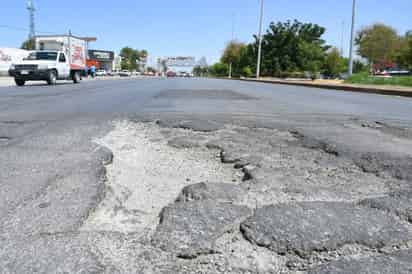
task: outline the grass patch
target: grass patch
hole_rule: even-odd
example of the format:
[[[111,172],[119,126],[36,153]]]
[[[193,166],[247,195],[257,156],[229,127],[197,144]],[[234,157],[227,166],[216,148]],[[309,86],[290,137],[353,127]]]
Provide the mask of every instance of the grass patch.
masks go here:
[[[412,87],[412,76],[397,76],[388,78],[371,76],[367,73],[358,73],[360,74],[355,74],[347,79],[344,83],[359,84],[381,85],[405,86],[410,87]]]

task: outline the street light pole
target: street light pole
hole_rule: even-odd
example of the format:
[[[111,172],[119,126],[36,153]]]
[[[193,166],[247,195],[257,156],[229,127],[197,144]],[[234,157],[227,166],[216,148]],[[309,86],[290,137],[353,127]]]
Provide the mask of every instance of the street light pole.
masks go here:
[[[262,39],[263,41],[262,32],[263,19],[264,5],[264,0],[260,0],[261,2],[260,12],[259,29],[259,40],[257,64],[256,77],[258,80],[260,77],[261,64],[262,52]]]
[[[349,70],[348,72],[349,76],[353,74],[353,52],[354,48],[355,32],[355,27],[356,9],[356,0],[353,0],[352,13],[352,17],[351,36],[350,46],[349,59]]]

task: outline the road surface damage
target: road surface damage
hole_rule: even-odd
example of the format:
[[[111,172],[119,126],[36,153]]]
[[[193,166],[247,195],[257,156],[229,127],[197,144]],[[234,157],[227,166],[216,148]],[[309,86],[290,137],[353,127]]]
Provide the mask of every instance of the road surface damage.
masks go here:
[[[3,266],[13,266],[13,272],[31,272],[36,262],[42,262],[38,268],[44,272],[136,273],[360,273],[380,271],[384,273],[403,273],[411,270],[412,226],[412,206],[409,162],[411,138],[397,129],[350,119],[335,128],[310,128],[299,126],[293,128],[249,126],[209,119],[179,119],[139,119],[114,122],[113,128],[105,137],[94,140],[97,145],[90,160],[97,173],[86,177],[97,182],[91,193],[93,203],[84,211],[78,212],[82,222],[66,226],[62,216],[49,223],[43,223],[39,231],[30,231],[31,224],[19,226],[20,235],[30,236],[30,243],[23,237],[11,246],[6,246],[0,256]],[[371,137],[378,148],[353,145],[347,137],[349,129],[359,143],[366,143],[365,138]],[[37,208],[33,212],[46,211],[54,201],[40,195]],[[71,253],[70,258],[64,259],[66,253]]]
[[[376,267],[370,262],[382,256],[384,262],[390,258],[403,262],[401,266],[390,263],[384,264],[387,269],[395,271],[399,267],[407,269],[412,239],[411,209],[412,205],[409,192],[399,193],[399,188],[408,187],[410,178],[405,165],[398,166],[410,156],[370,152],[352,150],[340,145],[339,140],[313,138],[305,129],[283,130],[247,127],[208,120],[192,120],[170,121],[166,119],[143,123],[123,121],[116,124],[115,129],[99,142],[114,152],[114,163],[108,167],[108,195],[80,230],[85,231],[113,231],[133,237],[141,249],[164,256],[164,262],[148,257],[143,258],[146,272],[175,271],[185,273],[293,273],[298,272],[323,273],[329,269],[345,272],[348,267],[357,273]],[[360,125],[354,120],[352,127],[371,130],[381,130],[381,128]],[[112,260],[116,260],[117,254],[106,254]],[[379,155],[370,160],[365,155]],[[365,165],[374,165],[372,171]],[[405,173],[396,172],[398,167]]]

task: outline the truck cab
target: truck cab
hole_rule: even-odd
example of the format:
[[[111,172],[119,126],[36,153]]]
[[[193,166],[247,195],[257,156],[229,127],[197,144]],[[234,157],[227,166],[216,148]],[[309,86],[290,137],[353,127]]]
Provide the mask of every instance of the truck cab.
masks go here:
[[[32,51],[27,58],[23,59],[23,61],[12,65],[9,72],[10,76],[14,77],[15,81],[18,86],[23,86],[26,81],[38,81],[44,80],[50,85],[55,85],[57,80],[71,79],[74,83],[78,83],[80,80],[80,74],[76,73],[71,73],[71,67],[68,58],[64,52],[58,51],[43,51]]]

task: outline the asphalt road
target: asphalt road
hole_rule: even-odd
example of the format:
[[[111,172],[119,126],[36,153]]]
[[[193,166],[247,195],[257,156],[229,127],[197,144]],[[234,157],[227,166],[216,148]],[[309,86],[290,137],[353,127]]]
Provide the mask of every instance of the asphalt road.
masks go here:
[[[40,272],[71,271],[81,268],[87,272],[111,272],[116,266],[105,264],[81,244],[93,238],[78,233],[84,222],[98,205],[106,193],[99,180],[105,175],[104,163],[110,162],[111,153],[101,148],[93,141],[108,133],[113,127],[113,121],[125,119],[140,120],[163,119],[172,124],[180,119],[205,119],[224,124],[228,123],[258,128],[285,129],[298,129],[303,143],[309,139],[313,147],[329,152],[330,148],[321,143],[312,144],[314,139],[328,140],[343,150],[338,152],[354,158],[361,152],[381,152],[393,155],[397,161],[407,167],[404,157],[412,155],[408,142],[403,139],[394,145],[389,143],[389,136],[361,131],[375,122],[394,138],[404,138],[400,129],[412,128],[412,99],[380,95],[366,94],[277,85],[208,79],[140,79],[128,80],[87,81],[78,85],[62,82],[55,86],[40,85],[21,87],[0,87],[0,199],[0,243],[2,247],[0,267],[11,273],[26,273],[36,270]],[[66,246],[69,242],[75,246],[68,261]],[[346,123],[360,127],[350,132]],[[83,265],[79,266],[76,259],[84,256]]]
[[[391,96],[364,94],[278,85],[252,83],[233,81],[194,79],[147,79],[143,80],[126,80],[85,82],[80,85],[74,85],[70,83],[61,83],[54,87],[47,86],[5,87],[0,87],[0,120],[56,120],[68,118],[89,116],[99,117],[103,115],[109,117],[147,112],[178,112],[208,114],[224,113],[229,114],[284,115],[346,115],[368,117],[374,119],[392,120],[409,124],[412,120],[411,99]],[[206,98],[194,98],[190,96],[186,98],[167,98],[163,100],[156,98],[157,93],[178,89],[186,91],[193,90],[230,90],[259,99],[244,102],[240,100],[220,100],[219,96]]]

